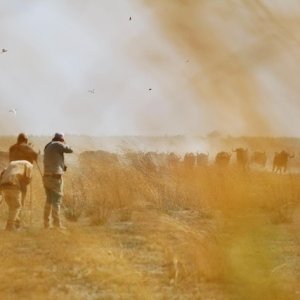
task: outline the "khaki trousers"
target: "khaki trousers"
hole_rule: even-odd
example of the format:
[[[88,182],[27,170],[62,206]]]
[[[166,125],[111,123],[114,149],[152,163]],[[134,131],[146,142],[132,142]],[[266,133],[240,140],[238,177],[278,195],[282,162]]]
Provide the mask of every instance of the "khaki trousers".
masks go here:
[[[22,193],[20,190],[14,189],[2,189],[2,194],[7,204],[9,209],[7,222],[6,229],[7,230],[14,230],[20,227],[20,215],[22,207]]]
[[[44,186],[46,194],[46,200],[44,208],[44,227],[47,228],[50,226],[50,219],[52,215],[52,222],[53,226],[57,227],[61,227],[60,209],[61,207],[63,196],[63,180],[62,176],[44,176],[43,179]]]
[[[50,226],[50,216],[52,215],[52,221],[53,226],[57,227],[61,227],[60,210],[61,205],[62,201],[62,196],[58,194],[54,191],[47,188],[45,188],[47,198],[45,203],[44,210],[44,227],[47,228]]]

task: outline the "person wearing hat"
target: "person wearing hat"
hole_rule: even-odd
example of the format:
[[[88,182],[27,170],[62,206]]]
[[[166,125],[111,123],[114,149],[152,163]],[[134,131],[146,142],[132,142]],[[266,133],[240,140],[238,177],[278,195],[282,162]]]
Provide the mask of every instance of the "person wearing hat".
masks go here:
[[[35,160],[36,162],[38,157],[38,153],[33,150],[28,141],[28,136],[24,133],[20,133],[17,138],[17,143],[13,145],[9,148],[9,162],[16,161],[20,161],[24,160],[27,161],[32,164],[33,164]],[[25,199],[27,194],[27,185],[23,185],[21,190],[22,196],[22,206],[24,206]]]
[[[60,207],[62,202],[63,196],[63,175],[66,170],[64,159],[64,153],[73,153],[73,151],[70,147],[65,144],[64,135],[63,133],[55,133],[54,137],[51,142],[46,145],[44,151],[44,171],[43,182],[46,194],[46,200],[44,208],[44,227],[49,229],[50,225],[50,216],[52,215],[52,221],[53,226],[59,228],[63,228],[61,223],[60,214]]]

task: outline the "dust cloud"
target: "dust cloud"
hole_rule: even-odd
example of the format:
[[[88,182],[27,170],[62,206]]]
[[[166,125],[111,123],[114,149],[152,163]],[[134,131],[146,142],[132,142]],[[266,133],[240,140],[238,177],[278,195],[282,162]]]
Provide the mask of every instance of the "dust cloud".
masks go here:
[[[182,80],[186,81],[187,87],[193,90],[195,94],[194,100],[195,108],[206,112],[202,124],[208,124],[214,128],[235,134],[256,135],[299,135],[299,123],[296,117],[299,112],[298,96],[299,90],[299,70],[295,67],[299,62],[299,55],[296,51],[300,44],[299,28],[300,24],[297,14],[300,9],[300,5],[295,1],[282,2],[278,1],[212,1],[178,0],[173,1],[145,0],[144,5],[150,10],[157,25],[173,47],[187,64],[199,69],[192,74],[184,74]]]
[[[0,55],[0,134],[15,134],[22,131],[35,135],[51,135],[56,131],[62,131],[69,134],[99,136],[166,135],[205,136],[208,132],[218,131],[226,135],[248,135],[299,136],[299,72],[300,55],[298,49],[300,42],[298,17],[300,6],[297,1],[257,1],[218,1],[174,0],[82,1],[57,0],[33,1],[9,0],[0,2],[0,49],[5,48],[9,51]],[[17,116],[7,112],[12,108],[18,108]],[[96,90],[93,94],[87,90]]]

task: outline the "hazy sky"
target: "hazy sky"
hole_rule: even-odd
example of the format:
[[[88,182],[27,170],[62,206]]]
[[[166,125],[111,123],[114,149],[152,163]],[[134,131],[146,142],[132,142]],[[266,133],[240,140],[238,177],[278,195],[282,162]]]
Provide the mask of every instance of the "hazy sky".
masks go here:
[[[4,48],[9,51],[0,55],[0,134],[13,134],[23,131],[33,134],[51,134],[56,131],[78,134],[107,135],[205,134],[216,129],[228,134],[289,135],[300,136],[300,68],[299,1],[253,1],[264,5],[240,5],[244,1],[150,0],[0,0],[0,49]],[[17,108],[17,115],[7,112],[12,108]],[[89,93],[90,89],[95,89],[95,94]]]

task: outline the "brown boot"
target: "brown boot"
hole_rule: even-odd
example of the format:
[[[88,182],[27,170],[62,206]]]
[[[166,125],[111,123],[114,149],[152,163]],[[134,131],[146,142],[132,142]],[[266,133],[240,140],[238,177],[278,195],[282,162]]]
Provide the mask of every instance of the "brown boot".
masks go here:
[[[14,231],[16,229],[14,223],[8,222],[7,223],[5,230],[8,231]]]
[[[15,228],[18,229],[22,228],[21,227],[21,221],[20,220],[16,220],[15,224]]]

